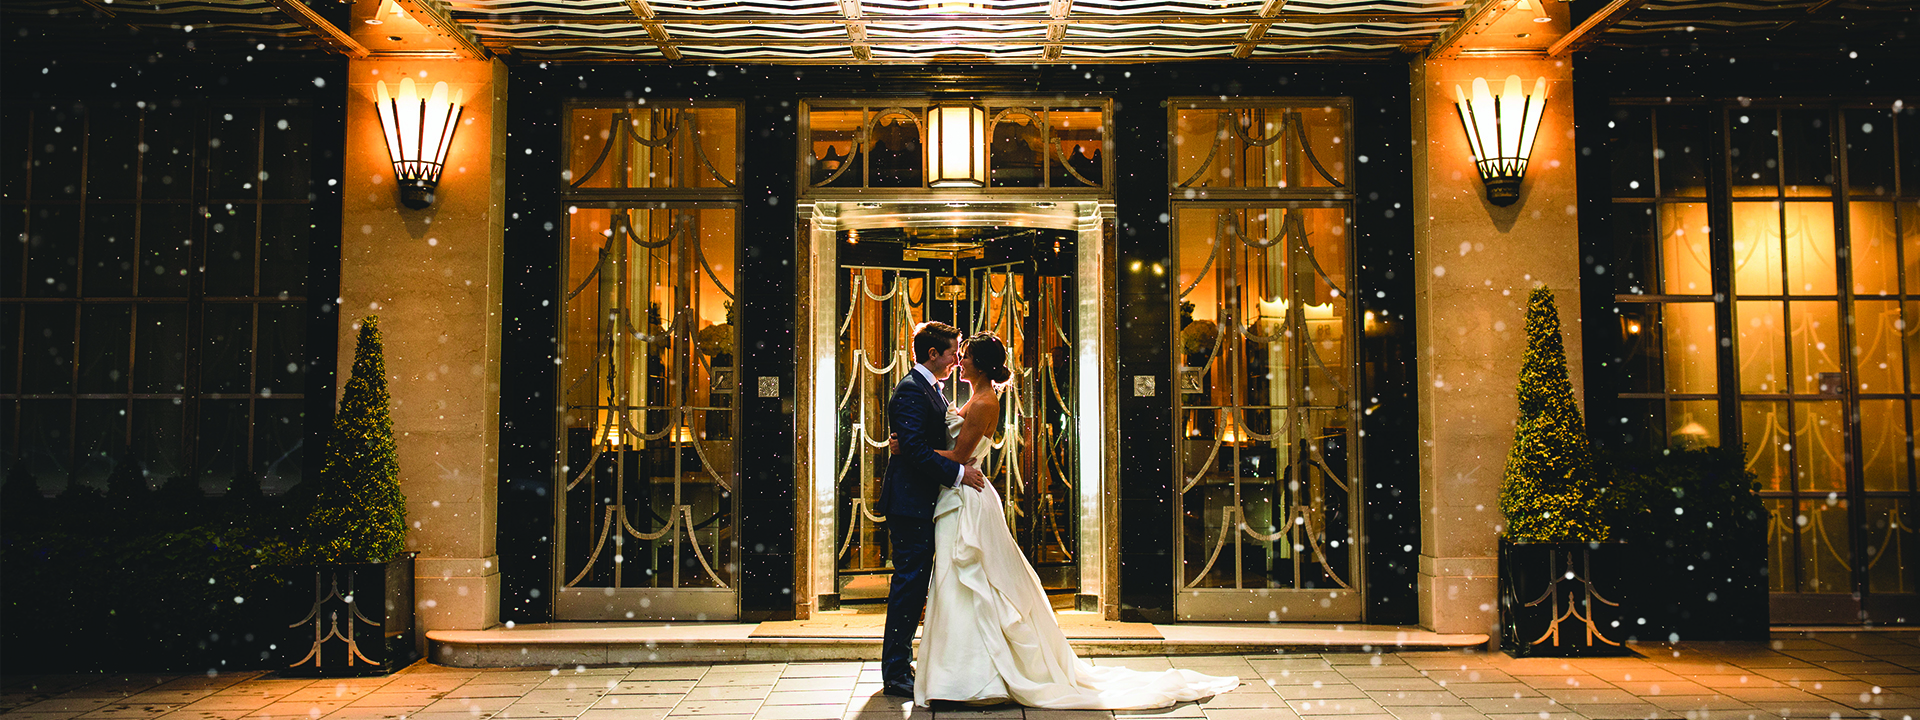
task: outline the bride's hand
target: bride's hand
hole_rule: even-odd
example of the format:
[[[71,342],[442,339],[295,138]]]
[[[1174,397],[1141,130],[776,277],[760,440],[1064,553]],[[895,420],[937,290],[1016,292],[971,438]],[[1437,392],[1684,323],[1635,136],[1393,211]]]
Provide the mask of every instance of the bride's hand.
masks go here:
[[[889,436],[888,447],[890,453],[898,453],[901,449],[901,444],[896,433]]]

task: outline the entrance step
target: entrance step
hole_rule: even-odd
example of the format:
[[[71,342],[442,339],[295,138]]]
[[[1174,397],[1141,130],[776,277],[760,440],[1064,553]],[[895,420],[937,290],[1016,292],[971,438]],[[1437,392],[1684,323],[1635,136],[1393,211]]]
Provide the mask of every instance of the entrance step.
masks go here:
[[[454,667],[527,667],[677,663],[879,660],[883,617],[875,613],[828,613],[807,620],[754,623],[545,623],[477,631],[431,631],[427,633],[431,662]],[[1080,656],[1198,655],[1300,652],[1395,652],[1482,648],[1489,642],[1485,634],[1441,634],[1411,626],[1203,623],[1162,625],[1105,621],[1095,614],[1068,611],[1055,613],[1071,645]]]

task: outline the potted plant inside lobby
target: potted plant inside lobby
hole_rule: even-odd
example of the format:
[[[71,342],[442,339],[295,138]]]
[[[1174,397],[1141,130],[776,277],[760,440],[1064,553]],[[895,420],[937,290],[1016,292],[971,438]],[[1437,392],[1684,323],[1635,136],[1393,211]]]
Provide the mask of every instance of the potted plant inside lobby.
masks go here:
[[[1552,292],[1542,286],[1531,293],[1524,326],[1528,342],[1517,388],[1518,412],[1514,439],[1504,471],[1499,500],[1504,523],[1498,557],[1501,647],[1514,655],[1587,655],[1620,653],[1618,578],[1619,545],[1612,542],[1606,505],[1613,500],[1598,483],[1584,421],[1574,397]]]
[[[310,507],[278,550],[276,567],[271,568],[279,593],[278,610],[268,613],[269,631],[280,636],[281,672],[299,675],[342,676],[384,674],[406,666],[416,658],[413,593],[415,553],[405,551],[405,499],[400,488],[378,316],[369,316],[360,322],[354,363],[337,411]]]

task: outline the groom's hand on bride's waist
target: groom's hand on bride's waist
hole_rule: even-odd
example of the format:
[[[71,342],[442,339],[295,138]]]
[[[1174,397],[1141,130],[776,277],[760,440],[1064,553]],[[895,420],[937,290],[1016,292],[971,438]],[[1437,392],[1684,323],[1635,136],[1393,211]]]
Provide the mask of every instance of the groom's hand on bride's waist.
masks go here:
[[[962,484],[977,491],[984,490],[987,486],[986,479],[979,469],[971,465],[965,465],[962,480]]]

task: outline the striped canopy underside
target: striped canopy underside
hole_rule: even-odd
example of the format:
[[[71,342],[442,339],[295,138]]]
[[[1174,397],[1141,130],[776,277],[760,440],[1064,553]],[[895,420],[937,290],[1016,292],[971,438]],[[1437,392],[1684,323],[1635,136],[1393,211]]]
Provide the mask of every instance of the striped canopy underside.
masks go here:
[[[1361,59],[1422,51],[1468,9],[1465,0],[848,0],[450,0],[445,9],[487,49],[508,59],[802,64],[917,63],[930,61],[1029,62],[1129,62],[1216,59]],[[314,34],[266,0],[9,0],[0,9],[9,26],[34,26],[49,43],[119,33],[154,41],[170,38],[192,50],[325,52]],[[1862,28],[1895,26],[1913,31],[1916,3],[1905,0],[1650,0],[1604,30],[1600,45],[1669,46],[1772,44],[1785,40],[1861,42]],[[336,0],[307,0],[313,8]]]

